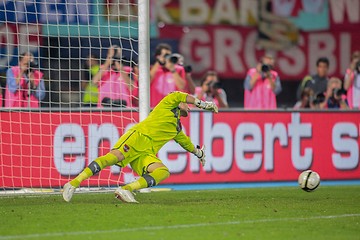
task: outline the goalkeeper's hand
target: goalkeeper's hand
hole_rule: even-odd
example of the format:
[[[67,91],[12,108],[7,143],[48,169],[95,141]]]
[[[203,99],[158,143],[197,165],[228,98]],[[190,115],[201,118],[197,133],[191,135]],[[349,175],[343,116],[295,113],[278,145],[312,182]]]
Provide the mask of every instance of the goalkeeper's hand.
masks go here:
[[[216,113],[218,113],[218,108],[215,103],[206,101],[198,100],[200,99],[195,99],[195,100],[194,104],[199,108],[212,111]]]
[[[205,145],[203,145],[200,149],[200,147],[198,144],[195,149],[195,151],[194,155],[198,157],[200,162],[201,162],[202,166],[205,166],[205,161],[206,163],[205,156]]]

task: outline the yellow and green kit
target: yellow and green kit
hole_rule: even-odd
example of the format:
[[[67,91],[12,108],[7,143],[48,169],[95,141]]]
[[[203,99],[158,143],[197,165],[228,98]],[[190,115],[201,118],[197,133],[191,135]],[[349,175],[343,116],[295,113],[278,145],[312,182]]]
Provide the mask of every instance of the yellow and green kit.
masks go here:
[[[124,155],[125,159],[117,164],[122,167],[130,164],[134,171],[140,176],[146,173],[147,166],[152,163],[161,161],[156,155],[163,145],[164,145],[171,140],[174,140],[182,146],[186,150],[190,152],[194,151],[194,146],[188,136],[186,136],[182,130],[180,119],[180,110],[178,106],[181,102],[186,102],[187,94],[182,92],[172,92],[162,99],[145,120],[139,123],[134,126],[122,136],[114,146],[113,149],[118,149]]]

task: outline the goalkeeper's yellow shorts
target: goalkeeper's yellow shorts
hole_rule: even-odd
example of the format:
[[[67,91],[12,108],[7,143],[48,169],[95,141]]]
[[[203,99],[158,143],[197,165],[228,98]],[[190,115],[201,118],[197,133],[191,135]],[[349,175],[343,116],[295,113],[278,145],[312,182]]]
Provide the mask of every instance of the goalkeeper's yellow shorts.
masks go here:
[[[120,151],[124,155],[125,159],[117,164],[118,166],[123,167],[129,164],[136,173],[141,176],[147,173],[147,167],[151,164],[157,162],[161,162],[161,160],[154,154],[152,140],[148,136],[144,135],[136,130],[130,130],[120,137],[112,149],[116,149]]]

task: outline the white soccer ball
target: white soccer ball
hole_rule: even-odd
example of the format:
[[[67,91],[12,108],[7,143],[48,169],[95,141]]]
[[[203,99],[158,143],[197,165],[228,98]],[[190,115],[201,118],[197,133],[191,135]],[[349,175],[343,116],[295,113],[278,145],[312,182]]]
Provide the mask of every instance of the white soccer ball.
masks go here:
[[[303,171],[299,176],[298,181],[300,187],[305,191],[310,192],[314,190],[319,186],[320,182],[320,177],[318,173],[314,171],[310,170],[305,170],[307,171]]]

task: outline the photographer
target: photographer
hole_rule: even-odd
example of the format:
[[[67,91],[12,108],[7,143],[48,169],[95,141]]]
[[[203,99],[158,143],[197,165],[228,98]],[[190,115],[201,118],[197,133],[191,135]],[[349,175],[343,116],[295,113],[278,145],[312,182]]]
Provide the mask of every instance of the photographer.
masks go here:
[[[347,97],[349,104],[350,108],[360,109],[360,51],[355,51],[352,55],[351,63],[349,67],[346,71],[345,77],[344,80],[344,88],[347,92]]]
[[[273,70],[274,66],[274,58],[270,55],[265,55],[257,65],[256,68],[249,69],[246,77],[244,83],[245,94],[244,95],[244,108],[251,109],[277,109],[276,95],[280,93],[282,89],[280,79],[277,72]]]
[[[183,91],[193,95],[194,93],[195,95],[195,88],[196,86],[193,80],[192,75],[192,66],[190,65],[185,65],[184,67],[184,58],[182,55],[178,53],[174,53],[173,56],[178,59],[177,62],[178,65],[183,66],[185,71],[185,75],[186,85]]]
[[[150,106],[153,107],[163,98],[169,93],[173,91],[184,91],[186,87],[185,72],[184,67],[178,64],[178,57],[172,54],[172,50],[169,44],[161,43],[155,48],[155,58],[156,62],[152,66],[150,72]]]
[[[208,71],[203,77],[201,82],[201,86],[195,88],[195,97],[196,97],[201,100],[206,101],[211,101],[215,103],[218,107],[219,108],[228,108],[227,96],[225,91],[221,87],[221,85],[218,79],[217,73],[214,71]]]
[[[342,88],[342,83],[340,79],[335,77],[333,77],[328,81],[327,90],[325,96],[324,102],[320,103],[320,108],[323,109],[349,109],[348,104],[346,97],[346,93]]]
[[[34,60],[32,53],[26,52],[21,54],[19,58],[19,65],[11,68],[7,70],[6,77],[5,105],[5,107],[15,107],[17,108],[22,107],[37,108],[39,107],[39,103],[45,96],[45,86],[42,72],[40,72],[38,64]]]
[[[314,101],[315,95],[312,89],[308,88],[305,88],[301,93],[301,97],[299,101],[295,104],[293,108],[296,109],[306,109],[313,108]]]
[[[109,48],[108,51],[106,60],[98,72],[93,78],[93,83],[98,85],[99,87],[98,107],[132,107],[131,93],[133,85],[128,73],[124,69],[122,63],[122,49],[118,46],[114,45]]]

